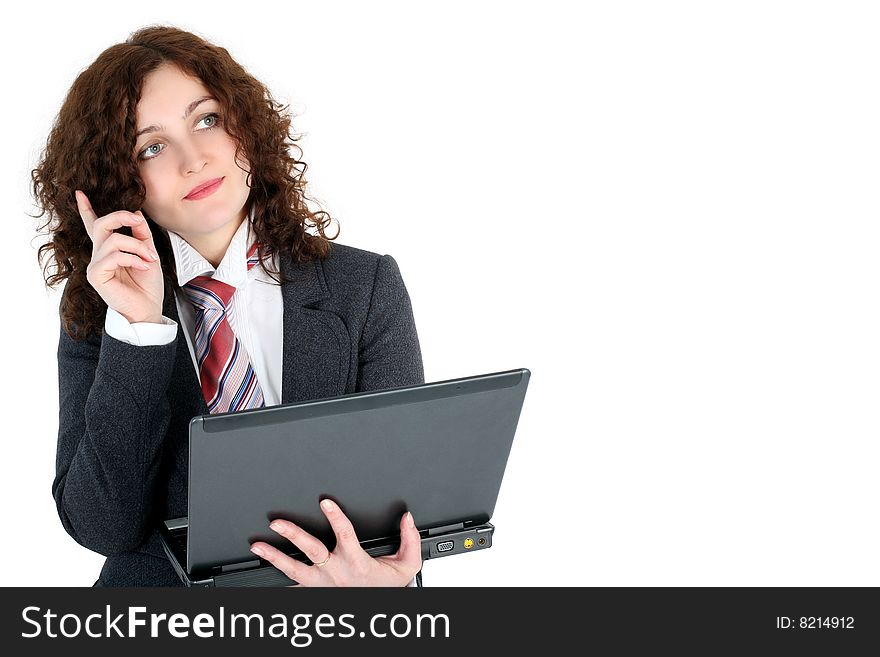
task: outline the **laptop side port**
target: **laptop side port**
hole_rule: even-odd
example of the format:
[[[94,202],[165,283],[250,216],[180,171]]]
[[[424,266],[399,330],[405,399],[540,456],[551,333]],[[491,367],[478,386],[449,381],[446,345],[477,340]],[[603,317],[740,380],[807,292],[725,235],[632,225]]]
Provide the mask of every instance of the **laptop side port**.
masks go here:
[[[437,544],[437,552],[444,552],[452,550],[454,546],[454,541],[445,541]]]

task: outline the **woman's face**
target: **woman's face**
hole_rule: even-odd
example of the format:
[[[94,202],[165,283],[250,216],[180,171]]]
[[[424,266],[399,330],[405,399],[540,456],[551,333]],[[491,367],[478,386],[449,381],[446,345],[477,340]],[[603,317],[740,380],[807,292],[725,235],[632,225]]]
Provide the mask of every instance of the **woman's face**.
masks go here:
[[[166,64],[155,70],[146,78],[136,110],[137,132],[135,151],[141,176],[147,191],[142,209],[160,226],[177,233],[197,249],[207,251],[225,249],[247,212],[247,172],[235,164],[235,145],[225,130],[220,105],[198,79],[187,76],[174,66]],[[192,190],[205,183],[220,178],[223,182],[207,196],[191,197]],[[248,162],[241,162],[242,167],[249,169]]]

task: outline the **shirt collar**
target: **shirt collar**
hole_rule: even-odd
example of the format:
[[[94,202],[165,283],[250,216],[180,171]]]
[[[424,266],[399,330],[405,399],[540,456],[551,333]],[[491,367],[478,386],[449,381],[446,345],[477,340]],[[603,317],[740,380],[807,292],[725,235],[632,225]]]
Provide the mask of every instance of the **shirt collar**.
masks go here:
[[[216,269],[194,248],[175,232],[162,228],[168,234],[175,260],[178,283],[180,288],[197,276],[204,275],[221,281],[237,288],[243,287],[248,278],[247,253],[255,238],[254,232],[251,228],[251,212],[238,228],[231,241],[223,258]]]

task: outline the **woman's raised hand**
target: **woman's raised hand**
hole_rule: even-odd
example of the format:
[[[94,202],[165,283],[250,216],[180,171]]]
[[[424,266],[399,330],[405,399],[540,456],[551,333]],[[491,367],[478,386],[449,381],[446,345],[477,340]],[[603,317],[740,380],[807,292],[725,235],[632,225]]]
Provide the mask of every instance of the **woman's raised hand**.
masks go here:
[[[264,542],[253,543],[251,550],[281,571],[289,578],[306,587],[339,586],[406,586],[422,568],[421,541],[419,532],[414,523],[411,513],[405,513],[400,522],[401,543],[398,552],[392,555],[373,558],[361,547],[351,523],[339,506],[326,498],[320,505],[336,536],[336,545],[332,554],[321,541],[290,521],[277,519],[269,527],[298,547],[314,564],[310,566],[295,559]]]
[[[141,212],[116,211],[98,218],[85,194],[77,189],[75,194],[79,211],[87,232],[93,243],[92,257],[87,269],[87,279],[108,306],[123,315],[130,323],[141,322],[161,323],[164,296],[164,287],[162,270],[151,232]],[[113,231],[123,226],[131,226],[132,237]]]

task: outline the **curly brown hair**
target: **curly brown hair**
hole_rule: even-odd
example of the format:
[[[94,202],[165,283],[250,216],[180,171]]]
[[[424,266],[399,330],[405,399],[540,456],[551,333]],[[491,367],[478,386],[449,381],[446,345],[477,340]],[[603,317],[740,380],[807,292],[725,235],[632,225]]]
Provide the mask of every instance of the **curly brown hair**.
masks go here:
[[[241,154],[250,164],[248,200],[262,264],[271,275],[284,277],[271,267],[270,253],[287,254],[297,263],[327,257],[331,241],[339,236],[327,237],[323,229],[334,220],[324,210],[311,211],[307,205],[305,172],[307,168],[297,142],[302,136],[292,133],[288,106],[276,102],[267,88],[232,58],[228,51],[194,34],[169,26],[150,26],[132,33],[126,41],[107,48],[73,83],[54,122],[38,166],[32,172],[33,194],[41,211],[32,218],[48,215],[48,220],[36,229],[51,238],[38,249],[37,260],[42,264],[46,285],[51,288],[69,278],[60,305],[61,324],[68,335],[77,340],[102,332],[107,306],[87,280],[86,269],[91,260],[92,244],[76,206],[75,189],[85,192],[98,216],[122,209],[134,212],[141,208],[146,192],[133,151],[136,143],[136,110],[146,76],[165,63],[173,63],[184,73],[199,79],[222,106],[226,131],[236,145],[236,162]],[[163,264],[166,297],[178,287],[169,237],[145,214]],[[310,225],[317,229],[317,236],[305,232]],[[55,272],[49,275],[48,270],[54,264]]]

